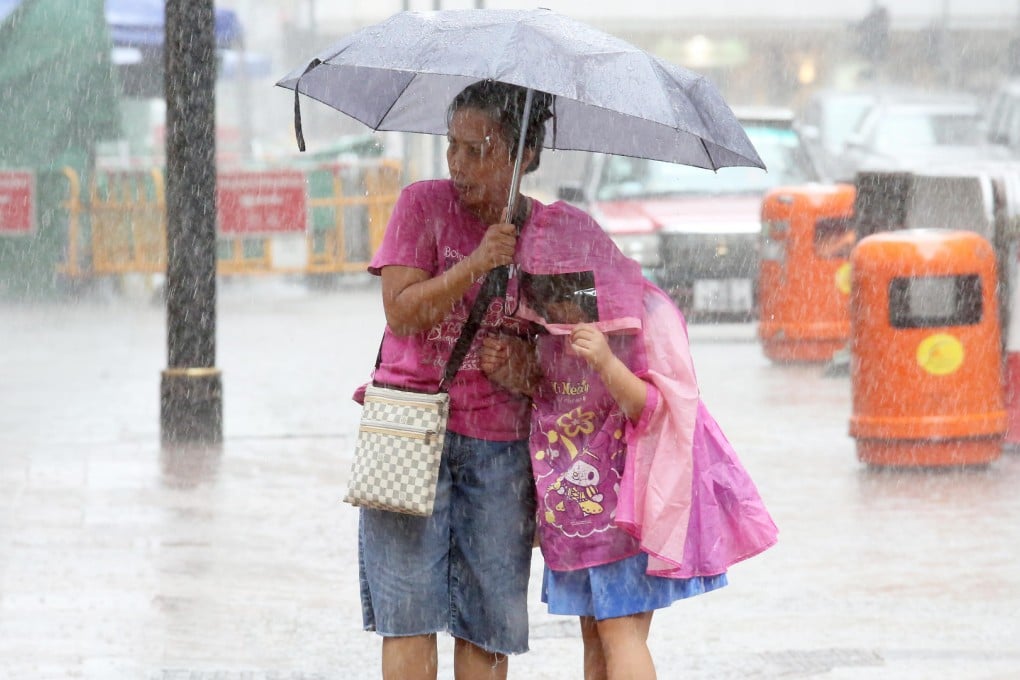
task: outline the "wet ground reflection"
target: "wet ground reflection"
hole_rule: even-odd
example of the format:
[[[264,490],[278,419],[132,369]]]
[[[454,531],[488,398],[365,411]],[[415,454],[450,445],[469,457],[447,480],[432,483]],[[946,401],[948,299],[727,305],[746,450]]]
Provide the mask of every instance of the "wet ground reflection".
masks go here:
[[[201,484],[214,482],[217,475],[222,457],[222,445],[196,444],[162,445],[160,452],[162,478],[163,484],[169,488],[180,489],[191,488]]]
[[[218,447],[159,447],[158,392],[163,360],[163,317],[147,303],[2,309],[0,370],[5,380],[0,428],[0,677],[173,678],[377,678],[379,638],[360,630],[356,554],[357,512],[341,502],[359,410],[349,397],[373,364],[383,319],[375,288],[311,293],[300,286],[230,287],[223,290],[218,363],[224,374],[224,443]],[[952,677],[967,680],[1020,677],[1020,567],[1020,455],[1012,451],[984,469],[929,472],[871,469],[858,462],[847,428],[850,411],[849,380],[824,376],[820,366],[773,366],[760,352],[753,325],[691,326],[691,340],[704,398],[748,468],[781,529],[777,547],[732,569],[729,587],[656,613],[650,643],[664,678],[826,677],[863,679]],[[532,652],[511,660],[511,677],[546,679],[578,676],[581,656],[574,622],[547,614],[539,599],[542,563],[536,552],[531,597]],[[450,641],[442,637],[442,659],[449,659]]]

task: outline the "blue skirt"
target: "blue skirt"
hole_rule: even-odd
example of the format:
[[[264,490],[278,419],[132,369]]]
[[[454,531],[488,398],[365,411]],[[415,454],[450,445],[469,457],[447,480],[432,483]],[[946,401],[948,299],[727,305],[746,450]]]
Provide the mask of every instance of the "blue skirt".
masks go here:
[[[667,607],[675,601],[691,597],[723,587],[728,583],[725,573],[716,576],[676,579],[646,575],[648,557],[646,553],[640,552],[635,555],[612,563],[571,571],[554,571],[545,566],[541,598],[551,614],[593,617],[598,620],[620,617]]]

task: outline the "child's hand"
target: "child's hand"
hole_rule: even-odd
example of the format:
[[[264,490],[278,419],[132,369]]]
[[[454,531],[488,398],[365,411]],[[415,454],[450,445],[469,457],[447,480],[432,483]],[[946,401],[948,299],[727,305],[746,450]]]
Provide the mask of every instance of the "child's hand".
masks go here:
[[[491,380],[510,390],[529,394],[534,386],[537,368],[532,345],[526,339],[500,335],[484,335],[479,350],[480,367]]]
[[[588,365],[600,372],[614,355],[610,349],[605,335],[594,326],[589,324],[578,324],[570,334],[571,349],[587,361]]]
[[[591,367],[596,371],[614,399],[628,418],[635,422],[639,419],[647,403],[647,384],[630,370],[628,366],[612,352],[605,335],[594,326],[589,324],[581,324],[575,327],[570,337],[570,350],[584,358]]]
[[[483,372],[490,376],[498,371],[501,365],[507,361],[509,353],[508,341],[501,337],[487,335],[482,337],[482,341],[479,351],[480,366]]]

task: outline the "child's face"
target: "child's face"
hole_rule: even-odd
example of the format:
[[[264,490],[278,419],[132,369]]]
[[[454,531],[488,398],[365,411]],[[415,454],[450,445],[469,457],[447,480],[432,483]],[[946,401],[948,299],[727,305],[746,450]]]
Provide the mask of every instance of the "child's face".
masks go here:
[[[547,323],[570,325],[598,321],[598,315],[593,273],[589,271],[564,274],[531,275],[527,273],[523,278],[522,295],[528,306]]]
[[[544,318],[550,323],[559,324],[574,324],[585,323],[589,321],[588,316],[582,308],[572,300],[559,300],[561,301],[548,302],[544,305],[543,314]]]

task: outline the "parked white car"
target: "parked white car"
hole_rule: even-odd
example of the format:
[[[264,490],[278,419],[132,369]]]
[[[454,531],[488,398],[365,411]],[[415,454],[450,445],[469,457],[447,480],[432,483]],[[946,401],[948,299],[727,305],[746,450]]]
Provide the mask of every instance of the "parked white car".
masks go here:
[[[840,161],[842,165],[841,177],[852,177],[857,171],[907,171],[929,165],[1003,159],[1008,156],[1006,148],[987,143],[981,106],[976,98],[965,94],[925,94],[881,98],[865,113],[854,132],[848,138]]]

